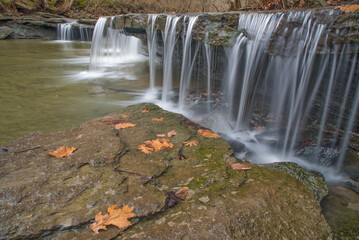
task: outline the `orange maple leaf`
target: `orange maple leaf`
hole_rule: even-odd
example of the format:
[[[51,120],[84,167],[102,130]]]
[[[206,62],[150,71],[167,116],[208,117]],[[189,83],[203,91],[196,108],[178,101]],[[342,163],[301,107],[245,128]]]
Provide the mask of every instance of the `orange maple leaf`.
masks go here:
[[[161,122],[165,119],[162,117],[160,118],[152,118],[152,121],[157,122]]]
[[[61,158],[65,156],[70,156],[72,152],[73,152],[77,149],[75,147],[71,147],[71,148],[67,146],[62,146],[58,148],[53,152],[48,152],[48,154],[57,158]]]
[[[151,154],[154,149],[150,147],[148,147],[144,144],[142,144],[138,146],[138,150],[139,150],[145,153],[146,154]]]
[[[196,140],[193,140],[184,142],[182,143],[186,146],[192,147],[193,146],[197,146],[198,142]]]
[[[106,226],[110,225],[114,225],[121,229],[125,229],[133,224],[127,219],[132,218],[136,215],[135,214],[131,212],[133,211],[134,207],[130,207],[127,205],[125,206],[121,209],[115,209],[119,207],[118,206],[117,204],[107,208],[108,214],[103,215],[100,211],[95,217],[95,223],[91,224],[91,229],[97,234],[99,230],[104,229],[102,230],[107,230]]]
[[[174,145],[167,139],[163,138],[156,138],[158,139],[145,141],[145,144],[142,144],[138,146],[138,150],[139,150],[147,154],[149,154],[153,152],[153,151],[155,152],[169,148],[173,148]]]
[[[121,129],[125,128],[132,127],[136,126],[136,124],[134,124],[126,122],[127,123],[120,123],[115,125],[115,129]]]
[[[219,138],[221,137],[217,134],[212,132],[212,131],[205,129],[199,129],[198,132],[198,134],[203,136],[207,138]]]
[[[179,199],[184,200],[186,198],[189,188],[187,187],[183,187],[179,189],[176,193],[176,197],[181,198]]]
[[[167,137],[169,137],[169,138],[176,135],[177,134],[175,130],[171,130],[171,131],[167,133]]]
[[[359,4],[351,4],[353,5],[348,5],[336,7],[336,9],[339,9],[344,12],[351,12],[355,11],[359,9]]]
[[[145,113],[149,112],[149,110],[145,109],[144,109],[140,112]]]
[[[232,169],[237,170],[248,170],[252,168],[253,167],[244,164],[238,163],[233,164],[231,165]]]

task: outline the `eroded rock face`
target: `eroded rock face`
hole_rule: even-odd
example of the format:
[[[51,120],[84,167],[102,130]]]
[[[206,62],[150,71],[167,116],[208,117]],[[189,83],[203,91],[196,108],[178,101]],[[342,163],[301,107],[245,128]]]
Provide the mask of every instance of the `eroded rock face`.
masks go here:
[[[182,116],[164,111],[151,104],[139,104],[101,118],[89,121],[71,130],[52,133],[33,133],[3,145],[0,154],[0,239],[26,238],[73,239],[231,239],[326,239],[331,233],[312,194],[302,183],[286,173],[255,166],[251,170],[241,171],[231,169],[230,165],[237,162],[228,143],[221,139],[209,139],[197,134],[197,130],[200,126],[192,123]],[[106,212],[107,207],[116,204],[133,206],[136,217],[132,219],[133,226],[123,231],[110,225],[107,231],[101,231],[98,235],[89,230],[95,216],[99,211]],[[137,146],[148,140],[157,139],[156,134],[169,132],[174,129],[178,133],[169,140],[174,144],[173,148],[148,154],[137,151]],[[173,208],[165,208],[166,193],[184,186],[190,187],[187,198]],[[79,148],[71,156],[59,159],[46,154],[63,145]],[[117,130],[105,121],[122,120],[136,124],[135,127]],[[188,147],[181,144],[189,139],[198,141],[197,146]],[[164,118],[163,122],[153,122],[152,118]],[[150,111],[146,113],[142,112],[143,108]]]

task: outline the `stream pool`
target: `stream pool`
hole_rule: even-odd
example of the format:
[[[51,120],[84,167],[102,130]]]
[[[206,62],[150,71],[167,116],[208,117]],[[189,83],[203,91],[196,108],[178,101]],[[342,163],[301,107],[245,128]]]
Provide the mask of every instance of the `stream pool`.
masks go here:
[[[105,72],[93,74],[88,71],[90,58],[91,42],[83,42],[45,41],[31,40],[1,40],[0,47],[0,145],[10,140],[34,131],[52,131],[72,128],[87,120],[102,116],[119,109],[127,101],[134,99],[144,89],[148,88],[148,80],[149,76],[146,58],[132,60],[130,63],[125,63],[113,69],[109,67],[111,75]]]

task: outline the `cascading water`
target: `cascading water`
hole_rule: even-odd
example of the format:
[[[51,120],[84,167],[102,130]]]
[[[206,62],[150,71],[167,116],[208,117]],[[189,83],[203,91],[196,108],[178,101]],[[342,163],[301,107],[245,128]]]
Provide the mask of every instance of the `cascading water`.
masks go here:
[[[150,95],[154,95],[155,91],[155,87],[156,67],[157,45],[157,30],[155,26],[156,22],[157,15],[149,15],[147,25],[148,25],[147,34],[148,51],[149,55],[149,59],[150,77]]]
[[[339,176],[338,171],[342,169],[351,137],[355,135],[358,127],[356,122],[359,104],[358,67],[358,45],[353,43],[338,44],[328,39],[341,32],[329,32],[329,28],[323,19],[309,12],[290,12],[292,13],[240,14],[238,24],[238,36],[234,39],[232,46],[221,50],[206,44],[202,44],[192,39],[193,31],[198,20],[198,16],[165,16],[166,22],[162,35],[163,45],[163,77],[162,94],[156,103],[170,110],[178,111],[191,118],[202,119],[201,124],[223,134],[235,147],[237,156],[261,163],[280,161],[295,161],[305,167],[324,173],[328,179]],[[118,57],[124,55],[124,50],[133,48],[133,55],[138,52],[135,38],[127,37],[119,31],[105,25],[113,23],[101,17],[96,25],[91,57],[91,69],[96,70],[99,66],[115,62]],[[154,83],[157,58],[161,56],[157,48],[161,43],[157,37],[156,21],[160,21],[158,15],[149,15],[148,20],[147,37],[150,67],[150,89],[154,89]],[[174,55],[175,48],[182,49],[181,56]],[[199,99],[198,95],[205,96],[206,103],[194,99]],[[329,15],[338,14],[334,11],[327,11]],[[225,102],[219,97],[224,92]],[[225,56],[227,62],[220,64]],[[178,35],[182,30],[182,40]],[[175,76],[174,72],[181,73]],[[126,45],[126,41],[132,44]]]
[[[165,105],[170,101],[170,97],[172,89],[172,80],[173,69],[172,71],[174,49],[176,44],[177,38],[177,30],[176,32],[177,24],[180,19],[180,17],[169,15],[167,15],[165,30],[163,34],[164,49],[163,70],[163,79],[162,94],[161,105]]]
[[[77,21],[70,21],[70,22],[62,24],[58,24],[57,26],[57,30],[58,40],[67,41],[79,40],[82,41],[91,41],[92,31],[92,29],[83,26],[78,24]]]
[[[183,111],[184,110],[185,100],[187,93],[187,91],[190,85],[191,77],[193,68],[195,61],[194,61],[198,52],[199,45],[197,44],[196,48],[192,57],[192,31],[195,24],[198,18],[198,16],[190,16],[188,22],[188,26],[186,30],[187,31],[184,31],[182,39],[183,43],[183,53],[182,64],[180,84],[179,94],[179,98],[178,107],[179,111]],[[185,16],[184,23],[186,22],[186,18]]]
[[[58,24],[57,26],[57,30],[58,40],[64,40],[69,41],[74,39],[72,28],[72,25],[77,22],[75,21],[71,21],[73,22],[70,22],[62,24]]]
[[[116,66],[116,64],[129,63],[140,59],[144,59],[144,56],[139,53],[141,46],[140,40],[134,37],[130,36],[126,36],[121,30],[112,28],[113,18],[109,19],[103,17],[98,20],[95,27],[91,49],[90,67],[90,71],[102,71],[106,68],[110,66]],[[109,23],[109,26],[105,25]]]
[[[250,157],[258,162],[287,161],[294,159],[304,165],[316,170],[333,172],[333,168],[325,168],[336,164],[336,169],[341,169],[347,146],[356,117],[358,82],[353,80],[357,55],[348,53],[345,46],[341,51],[337,46],[332,47],[326,46],[322,49],[323,53],[318,54],[318,45],[320,41],[325,41],[327,37],[326,25],[317,23],[313,19],[310,12],[297,12],[286,14],[257,14],[241,15],[239,19],[239,30],[244,29],[246,33],[239,36],[231,51],[226,84],[227,95],[230,107],[228,112],[232,120],[226,134],[245,144],[247,148],[256,153]],[[291,35],[276,39],[277,43],[272,43],[273,34],[279,26],[291,22],[302,22],[302,25],[291,31]],[[331,139],[337,139],[341,126],[346,126],[340,149],[323,147],[328,144],[337,145],[324,137],[324,132],[328,132],[328,126],[336,126],[334,135]],[[276,48],[275,44],[282,48],[280,54],[268,55],[269,47]],[[335,161],[325,162],[325,150],[335,156]],[[308,155],[310,151],[309,163],[296,158],[301,155]],[[342,84],[348,84],[343,96],[335,96],[342,89]],[[339,114],[334,113],[339,104],[349,104],[348,97],[352,106],[342,105]],[[354,110],[345,116],[344,107]],[[284,36],[288,29],[283,29]],[[344,125],[344,118],[348,120]],[[248,131],[253,128],[258,130]]]

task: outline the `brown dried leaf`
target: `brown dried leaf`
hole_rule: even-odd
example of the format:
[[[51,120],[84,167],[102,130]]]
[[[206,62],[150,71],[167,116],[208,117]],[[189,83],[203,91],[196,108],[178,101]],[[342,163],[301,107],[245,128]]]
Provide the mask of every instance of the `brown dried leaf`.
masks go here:
[[[149,112],[149,110],[145,109],[144,109],[140,112],[145,113]]]
[[[48,154],[57,158],[61,158],[65,156],[70,156],[72,152],[73,152],[77,149],[75,147],[71,147],[71,148],[67,146],[62,146],[58,148],[53,152],[48,152]]]
[[[160,118],[152,118],[152,121],[157,122],[161,122],[165,119],[162,117]]]
[[[198,132],[198,134],[203,136],[207,138],[219,138],[221,137],[217,134],[212,132],[212,131],[205,129],[200,129],[196,132]]]
[[[256,130],[262,130],[266,128],[263,126],[257,126],[253,128]]]
[[[128,117],[128,115],[126,114],[122,114],[122,118],[123,118],[127,119]]]
[[[158,134],[155,136],[160,137],[166,137],[166,134]]]
[[[275,121],[275,119],[267,119],[266,122],[270,123],[274,123]]]
[[[154,149],[150,147],[148,147],[144,144],[142,144],[138,146],[138,150],[139,150],[146,154],[151,154]]]
[[[336,9],[339,9],[344,12],[351,12],[355,11],[359,9],[359,4],[351,4],[353,5],[348,5],[336,7]]]
[[[248,170],[252,168],[253,167],[244,164],[238,163],[233,164],[231,165],[232,169],[237,170]]]
[[[132,127],[136,126],[136,124],[131,124],[133,123],[124,122],[126,123],[120,123],[115,125],[115,129],[121,129],[125,128]]]
[[[182,143],[186,146],[192,147],[193,146],[197,146],[198,142],[196,140],[193,140],[184,142]]]
[[[272,193],[272,194],[276,194],[276,191],[272,188],[268,187],[268,189],[267,187],[268,191]]]
[[[182,200],[184,200],[186,198],[189,188],[187,187],[183,187],[181,188],[177,191],[176,196]]]
[[[169,138],[176,135],[177,134],[175,130],[173,130],[167,133],[167,137],[169,137]]]
[[[23,219],[30,218],[34,215],[32,214],[29,215],[24,217],[21,218]]]
[[[127,205],[125,206],[121,209],[115,209],[119,206],[116,204],[112,206],[107,209],[109,214],[102,215],[100,211],[95,217],[95,223],[91,224],[91,228],[96,234],[100,229],[106,230],[106,226],[110,225],[114,225],[118,227],[120,229],[124,229],[132,225],[132,224],[128,219],[132,218],[136,215],[135,214],[131,212],[133,211],[134,207],[130,207]]]

